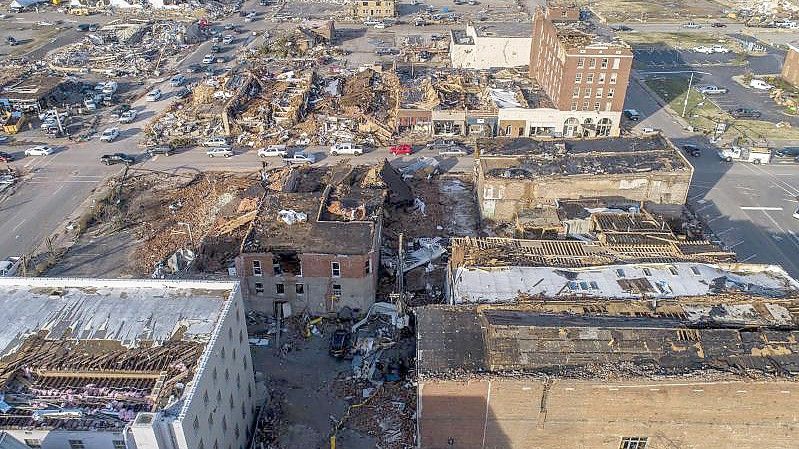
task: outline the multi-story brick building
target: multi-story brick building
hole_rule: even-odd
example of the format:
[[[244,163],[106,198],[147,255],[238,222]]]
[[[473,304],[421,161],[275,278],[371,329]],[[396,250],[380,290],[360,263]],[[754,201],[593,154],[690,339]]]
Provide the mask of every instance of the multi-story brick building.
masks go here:
[[[782,67],[781,76],[785,81],[799,88],[799,41],[797,41],[792,43],[788,44],[789,49]]]
[[[620,120],[634,55],[628,45],[616,39],[598,34],[591,23],[580,20],[580,13],[576,7],[548,5],[535,11],[533,22],[533,41],[529,68],[530,76],[536,79],[558,109],[562,111],[605,111],[617,113]],[[574,130],[571,135],[579,135],[579,130]]]
[[[247,307],[265,313],[285,316],[303,310],[316,314],[339,311],[344,306],[365,310],[375,299],[379,258],[383,207],[386,200],[404,201],[396,197],[397,185],[404,185],[399,174],[387,164],[375,167],[354,167],[346,165],[326,168],[306,168],[294,170],[286,178],[279,192],[268,191],[236,261],[236,271],[243,280],[242,287]],[[389,177],[396,182],[390,194],[385,180]],[[409,188],[402,197],[412,201]]]
[[[353,0],[352,4],[352,13],[353,17],[361,19],[394,17],[397,15],[396,10],[396,0]]]

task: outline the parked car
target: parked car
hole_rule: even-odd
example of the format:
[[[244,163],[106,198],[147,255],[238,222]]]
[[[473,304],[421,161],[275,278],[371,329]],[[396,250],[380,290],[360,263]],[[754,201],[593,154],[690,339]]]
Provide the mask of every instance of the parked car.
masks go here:
[[[758,79],[752,79],[749,84],[749,86],[755,89],[762,90],[769,90],[773,88],[774,86],[762,80]]]
[[[8,163],[14,160],[14,158],[11,154],[4,152],[0,152],[0,162]]]
[[[618,32],[628,32],[633,31],[633,29],[626,25],[623,24],[611,27],[612,30]]]
[[[186,86],[185,86],[180,89],[180,90],[176,92],[175,96],[180,99],[183,99],[189,96],[192,92],[190,88]]]
[[[6,43],[10,46],[15,46],[19,44],[19,41],[12,36],[8,36],[6,39]]]
[[[121,114],[119,118],[119,122],[125,124],[132,123],[138,115],[138,111],[134,109],[129,109]]]
[[[101,163],[108,165],[112,165],[120,163],[123,163],[127,165],[131,165],[135,162],[135,158],[129,155],[122,153],[116,153],[103,155],[100,158]]]
[[[375,20],[367,20],[363,22],[363,25],[368,27],[372,27],[382,22]]]
[[[228,147],[218,147],[216,148],[212,148],[206,151],[206,153],[210,158],[217,157],[223,157],[227,158],[234,155],[233,151]]]
[[[714,52],[713,47],[705,46],[698,46],[693,48],[692,47],[692,51],[700,53],[709,54],[715,53]]]
[[[257,153],[258,157],[285,157],[288,153],[286,145],[269,145],[268,147],[259,149]]]
[[[799,220],[799,209],[797,209],[792,215],[792,217]]]
[[[625,109],[623,112],[625,116],[626,117],[630,120],[632,121],[636,121],[640,120],[641,116],[639,112],[637,110],[633,109]]]
[[[176,87],[180,86],[185,83],[186,79],[186,77],[185,76],[181,74],[177,74],[171,78],[170,83],[171,86]]]
[[[434,148],[447,147],[454,146],[458,144],[458,142],[454,140],[448,139],[437,139],[433,141],[426,144],[426,147],[436,149]]]
[[[287,155],[283,157],[284,162],[291,164],[311,164],[315,162],[315,158],[313,154],[309,154],[301,151],[295,153],[291,155]]]
[[[383,29],[387,28],[387,26],[386,24],[382,22],[379,22],[373,26],[375,27],[373,28],[378,29]]]
[[[150,147],[146,150],[149,157],[153,157],[153,156],[161,154],[166,156],[170,156],[174,152],[172,148],[168,146],[157,146],[153,147]]]
[[[221,147],[228,146],[227,138],[223,137],[212,137],[203,141],[200,145],[207,147]]]
[[[701,149],[695,145],[687,144],[682,146],[683,151],[687,154],[693,157],[700,157],[701,155]]]
[[[715,53],[729,53],[731,50],[726,47],[722,45],[713,45],[711,48],[714,54]]]
[[[441,156],[464,156],[469,154],[467,149],[459,145],[457,145],[439,149],[438,154]]]
[[[727,88],[720,87],[713,85],[703,85],[701,86],[697,86],[696,89],[699,93],[706,95],[720,94],[724,94],[728,92]]]
[[[780,157],[795,157],[799,156],[799,147],[784,147],[775,151],[775,156]]]
[[[53,153],[53,149],[51,147],[44,145],[39,145],[27,149],[23,152],[27,156],[45,156],[49,155]]]
[[[724,23],[718,22],[713,22],[711,26],[715,28],[722,28],[728,26]]]
[[[160,100],[162,93],[160,89],[153,89],[155,90],[149,92],[146,97],[146,101],[149,102],[154,102]]]
[[[346,329],[336,329],[330,338],[329,351],[330,355],[337,358],[343,358],[348,354],[351,342],[351,332]]]
[[[413,152],[413,147],[408,144],[397,144],[399,145],[392,146],[389,150],[391,154],[396,155],[411,155]]]
[[[738,108],[734,109],[729,109],[729,114],[736,118],[754,118],[756,119],[761,117],[762,113],[756,110],[747,108]]]
[[[119,129],[115,127],[112,127],[107,129],[103,131],[100,137],[100,141],[107,142],[111,142],[118,138],[120,133],[119,134]]]
[[[207,54],[203,57],[202,62],[204,64],[209,64],[213,63],[214,59],[214,56],[211,54]]]
[[[227,34],[228,35],[224,35],[222,42],[223,44],[228,45],[232,44],[232,43],[234,39],[233,35]]]
[[[694,22],[687,22],[682,25],[683,28],[692,29],[698,29],[702,27],[701,25]]]
[[[335,144],[330,147],[330,154],[334,156],[342,154],[360,155],[364,153],[364,148],[351,142],[346,142],[344,143],[339,143]]]

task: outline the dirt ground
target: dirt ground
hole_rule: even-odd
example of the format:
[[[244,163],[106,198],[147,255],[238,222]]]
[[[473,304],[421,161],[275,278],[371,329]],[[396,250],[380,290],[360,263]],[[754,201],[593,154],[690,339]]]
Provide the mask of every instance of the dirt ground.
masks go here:
[[[589,2],[583,1],[579,3],[590,7],[593,12],[609,23],[643,21],[675,21],[680,22],[695,18],[717,18],[721,16],[725,8],[720,4],[711,0],[667,0],[654,2],[649,0],[598,0]]]
[[[271,399],[272,406],[268,412],[275,414],[274,424],[275,434],[269,449],[299,449],[330,448],[330,435],[336,434],[336,447],[351,449],[403,449],[403,442],[412,441],[412,435],[406,434],[414,429],[412,417],[415,410],[415,390],[409,382],[387,383],[376,389],[370,398],[363,398],[363,389],[375,388],[370,384],[352,380],[351,361],[333,358],[328,353],[328,340],[337,325],[331,323],[319,324],[320,334],[304,338],[289,325],[278,346],[272,334],[268,346],[251,346],[255,370],[263,374]],[[291,348],[287,351],[279,350],[286,344]]]

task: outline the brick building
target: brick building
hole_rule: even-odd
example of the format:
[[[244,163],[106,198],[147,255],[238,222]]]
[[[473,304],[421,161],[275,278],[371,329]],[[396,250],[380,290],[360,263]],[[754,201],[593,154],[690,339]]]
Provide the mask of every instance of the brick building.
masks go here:
[[[661,204],[685,204],[694,168],[673,144],[660,135],[651,137],[600,138],[583,140],[573,139],[542,141],[527,138],[481,139],[477,141],[478,157],[476,164],[478,202],[482,218],[511,224],[526,211],[544,205],[554,205],[558,200],[571,199],[613,197],[639,202],[649,202]]]
[[[782,79],[796,87],[799,88],[799,41],[788,44],[789,48],[782,68],[781,75]]]
[[[364,310],[375,301],[381,239],[382,214],[385,201],[401,203],[413,200],[409,190],[398,193],[405,185],[400,176],[388,163],[373,167],[354,167],[346,165],[324,168],[292,169],[277,191],[268,191],[236,261],[236,270],[242,281],[243,295],[248,308],[271,314],[287,315],[304,310],[316,314],[339,311],[343,306]]]
[[[551,98],[556,108],[562,111],[610,111],[622,113],[633,57],[630,47],[621,41],[598,34],[591,23],[580,20],[580,12],[575,6],[549,6],[535,10],[533,22],[533,39],[529,68],[531,77],[536,79]]]
[[[380,18],[394,17],[397,15],[396,8],[396,0],[352,0],[352,16],[359,19]]]

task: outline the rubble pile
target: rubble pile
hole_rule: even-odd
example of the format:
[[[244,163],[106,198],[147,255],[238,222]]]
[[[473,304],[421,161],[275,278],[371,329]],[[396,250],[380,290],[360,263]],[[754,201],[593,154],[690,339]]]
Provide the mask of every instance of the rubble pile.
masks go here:
[[[111,22],[96,32],[88,34],[82,41],[62,47],[47,56],[47,61],[50,68],[64,72],[84,72],[89,71],[120,76],[148,76],[157,74],[166,58],[176,55],[188,48],[187,42],[197,41],[200,32],[196,24],[173,21],[132,21],[125,23],[118,21]]]
[[[197,270],[211,272],[224,270],[238,254],[241,240],[249,222],[253,219],[263,193],[258,179],[219,173],[203,173],[192,177],[167,175],[158,173],[135,175],[121,188],[123,202],[120,220],[139,241],[130,258],[131,271],[140,275],[151,274],[154,267],[161,266],[160,275],[173,271],[187,270],[191,264]]]
[[[364,391],[371,394],[361,407],[351,407],[351,415],[347,423],[349,427],[374,437],[378,440],[377,447],[384,449],[409,449],[415,447],[416,386],[411,382],[384,384],[376,389],[367,387],[351,386],[346,390],[354,395],[360,393],[357,400],[362,400]]]

